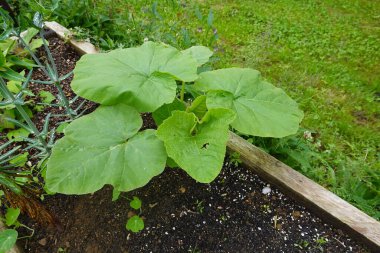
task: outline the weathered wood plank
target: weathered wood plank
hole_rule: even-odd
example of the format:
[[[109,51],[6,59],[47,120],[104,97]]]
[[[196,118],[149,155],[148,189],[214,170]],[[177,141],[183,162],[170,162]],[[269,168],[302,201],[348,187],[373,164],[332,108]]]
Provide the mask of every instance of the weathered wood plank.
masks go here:
[[[81,55],[86,54],[91,54],[98,53],[97,49],[95,47],[92,43],[86,42],[82,42],[76,41],[73,37],[72,33],[66,28],[58,23],[53,21],[54,22],[46,22],[44,23],[45,27],[50,29],[54,31],[58,36],[59,37],[65,41],[66,41],[71,44],[76,51]]]
[[[369,216],[336,195],[301,174],[248,142],[234,133],[230,132],[230,138],[227,145],[230,152],[236,152],[240,154],[240,158],[245,165],[253,170],[262,177],[303,202],[308,207],[314,210],[323,218],[327,218],[333,223],[352,233],[353,236],[362,241],[367,245],[375,252],[380,252],[380,222]]]

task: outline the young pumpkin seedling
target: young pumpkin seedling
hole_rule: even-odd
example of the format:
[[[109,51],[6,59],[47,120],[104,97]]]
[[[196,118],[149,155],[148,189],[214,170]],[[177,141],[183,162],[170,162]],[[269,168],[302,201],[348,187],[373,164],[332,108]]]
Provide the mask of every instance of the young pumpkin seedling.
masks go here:
[[[138,197],[134,196],[132,201],[130,203],[131,208],[135,209],[136,210],[140,210],[140,214],[138,215],[134,215],[128,219],[126,226],[126,229],[136,233],[144,229],[144,222],[142,218],[140,217],[141,213],[141,210],[142,202]]]
[[[144,222],[142,218],[140,216],[142,212],[141,205],[142,207],[142,202],[138,197],[134,196],[132,200],[128,198],[123,196],[120,191],[113,189],[112,196],[112,201],[116,201],[121,197],[125,198],[130,201],[130,207],[134,209],[134,210],[138,210],[141,212],[137,215],[133,215],[133,216],[128,218],[126,225],[126,229],[136,233],[140,231],[144,228]]]
[[[282,137],[296,133],[303,115],[296,102],[286,95],[284,91],[263,80],[258,71],[252,69],[230,68],[198,73],[199,68],[208,61],[212,53],[207,47],[197,46],[181,51],[162,43],[146,42],[140,47],[114,50],[108,53],[85,55],[77,62],[71,87],[78,95],[100,104],[99,108],[92,113],[75,120],[64,129],[65,136],[56,142],[47,165],[46,186],[50,191],[68,194],[82,194],[95,192],[107,184],[111,184],[116,191],[128,191],[144,186],[155,176],[163,172],[166,164],[182,168],[198,182],[209,183],[218,176],[223,164],[230,127],[248,135],[271,137]],[[140,131],[142,119],[139,113],[151,112],[158,128]],[[184,101],[185,93],[193,96],[193,102],[189,104]]]

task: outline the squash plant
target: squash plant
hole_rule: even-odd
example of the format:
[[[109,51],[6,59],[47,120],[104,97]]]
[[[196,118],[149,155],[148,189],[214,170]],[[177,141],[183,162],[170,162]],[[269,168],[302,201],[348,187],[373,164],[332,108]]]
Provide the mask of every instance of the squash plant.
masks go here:
[[[107,184],[113,185],[116,191],[129,191],[145,185],[155,176],[163,172],[166,164],[178,166],[199,182],[208,183],[215,179],[222,168],[230,127],[244,134],[260,136],[281,137],[296,133],[303,115],[296,102],[286,95],[284,91],[263,80],[258,71],[252,69],[232,68],[198,73],[199,68],[208,61],[212,53],[207,47],[197,46],[181,51],[162,43],[146,42],[141,47],[114,50],[108,53],[85,55],[78,61],[71,86],[76,94],[101,105],[93,112],[75,120],[64,129],[65,136],[56,142],[49,160],[45,177],[47,190],[68,194],[83,194],[95,192]],[[158,126],[157,130],[152,129],[140,130],[143,123],[140,113],[151,112]],[[186,91],[195,96],[192,103],[185,102],[184,95]]]

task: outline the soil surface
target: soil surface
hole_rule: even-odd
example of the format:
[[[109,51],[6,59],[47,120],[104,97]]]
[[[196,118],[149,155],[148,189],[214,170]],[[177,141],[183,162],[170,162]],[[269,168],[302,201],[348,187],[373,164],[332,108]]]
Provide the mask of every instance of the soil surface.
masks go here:
[[[90,253],[105,252],[113,253],[122,252],[366,252],[363,248],[344,234],[341,230],[333,228],[272,186],[268,185],[251,172],[239,166],[226,162],[225,166],[217,179],[212,184],[203,184],[197,183],[181,170],[167,168],[164,173],[154,179],[146,186],[138,190],[124,194],[118,201],[112,202],[112,190],[109,186],[92,195],[78,196],[57,195],[46,198],[45,203],[51,211],[58,216],[62,224],[62,229],[45,229],[28,220],[22,220],[37,232],[33,238],[21,241],[28,252],[58,252],[59,248],[67,252],[86,252]],[[145,230],[135,234],[126,230],[125,225],[128,218],[135,214],[127,199],[131,199],[137,195],[143,202],[141,215],[145,218]],[[263,195],[263,190],[269,192]]]
[[[56,98],[59,97],[57,88],[53,85],[46,85],[32,82],[29,86],[29,89],[38,96],[27,98],[33,100],[33,103],[37,104],[41,103],[41,110],[34,113],[33,116],[33,121],[37,126],[39,130],[41,130],[47,114],[51,112],[52,116],[49,123],[50,129],[58,126],[60,122],[70,119],[66,116],[63,116],[66,110],[62,107],[50,106],[42,106],[43,98],[38,94],[42,91],[47,91],[54,95]],[[54,60],[56,64],[57,70],[60,76],[64,76],[74,70],[76,62],[81,58],[74,49],[67,44],[66,44],[53,33],[47,32],[47,38],[49,42],[49,46]],[[71,108],[75,110],[82,104],[77,113],[82,114],[90,113],[98,106],[94,103],[79,97],[74,102],[75,94],[71,89],[70,86],[73,76],[73,74],[61,82],[62,88],[71,105]],[[34,80],[49,80],[42,70],[39,69],[33,73],[32,78]],[[40,47],[37,53],[42,62],[47,62],[46,52]],[[56,99],[51,102],[57,104],[58,100]],[[62,116],[56,116],[61,114]]]
[[[56,195],[52,196],[45,196],[43,203],[59,221],[57,226],[44,227],[24,215],[19,220],[24,224],[35,230],[34,237],[19,240],[20,247],[25,248],[25,252],[51,253],[60,252],[85,253],[110,252],[114,253],[131,252],[369,252],[347,236],[340,229],[335,229],[282,193],[274,187],[267,184],[251,172],[233,162],[227,160],[219,177],[212,184],[201,184],[194,181],[183,170],[167,168],[164,173],[154,179],[146,186],[138,190],[123,194],[119,200],[112,202],[112,187],[107,187],[91,195],[75,196]],[[48,39],[61,74],[71,71],[79,57],[70,47],[55,37]],[[136,214],[143,215],[146,229],[138,233],[132,233],[126,230],[125,225],[128,218]],[[52,109],[46,107],[33,118],[41,127],[47,112],[57,113],[62,112],[63,108]],[[136,213],[129,205],[129,200],[134,196],[138,196],[143,202],[141,213]],[[65,92],[71,99],[74,95],[69,86],[70,79],[63,83]],[[148,114],[144,116],[144,127],[155,127]],[[84,108],[90,113],[96,106],[93,102],[86,102]],[[19,229],[21,237],[31,234],[29,230]],[[43,74],[36,72],[32,78],[44,80]],[[36,95],[41,86],[32,85],[31,89]],[[54,87],[48,86],[42,88],[56,94]],[[53,126],[63,119],[56,118]]]

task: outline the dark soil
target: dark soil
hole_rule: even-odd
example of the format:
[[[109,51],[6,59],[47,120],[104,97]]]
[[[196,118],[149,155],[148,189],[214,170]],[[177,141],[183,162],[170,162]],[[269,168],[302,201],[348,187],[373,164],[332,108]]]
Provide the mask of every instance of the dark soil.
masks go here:
[[[59,75],[64,76],[74,69],[76,63],[80,57],[74,49],[55,36],[49,38],[49,47],[56,64]],[[63,107],[54,107],[44,106],[42,110],[33,114],[33,121],[37,126],[39,130],[41,130],[47,114],[50,113],[53,115],[62,115],[66,112]],[[46,85],[35,83],[30,83],[29,88],[33,93],[38,95],[35,97],[30,97],[35,104],[43,102],[41,98],[38,93],[43,90],[52,93],[57,98],[58,96],[58,89],[53,85]],[[76,109],[83,101],[85,103],[78,112],[79,113],[83,112],[88,113],[92,111],[96,108],[96,104],[79,97],[72,105],[72,109]],[[72,75],[61,82],[62,88],[67,98],[71,101],[75,96],[74,92],[71,89],[69,84],[71,83],[73,75]],[[32,76],[32,80],[49,80],[42,70],[38,68],[38,71],[34,72]],[[50,121],[50,128],[57,127],[58,123],[68,119],[68,117],[63,116],[59,117],[52,117]],[[42,47],[38,52],[39,57],[42,62],[48,61]],[[52,103],[58,103],[56,98]]]
[[[236,167],[226,162],[225,166],[220,176],[212,184],[201,184],[196,182],[179,169],[168,169],[161,175],[139,190],[125,194],[124,197],[131,198],[136,195],[143,201],[142,214],[145,219],[145,230],[136,234],[127,231],[125,225],[128,218],[135,214],[127,199],[122,198],[112,203],[112,189],[108,187],[92,195],[78,196],[57,195],[46,198],[45,203],[61,220],[63,230],[41,228],[27,219],[22,221],[35,229],[36,233],[33,238],[22,241],[28,252],[57,252],[59,248],[66,250],[65,252],[86,252],[90,253],[103,252],[259,252],[367,252],[341,231],[333,228],[272,186],[270,194],[263,194],[261,190],[268,185],[249,171],[240,166]]]
[[[116,202],[112,202],[112,189],[107,187],[91,195],[77,196],[54,195],[45,197],[44,204],[59,220],[61,226],[47,227],[38,224],[24,215],[19,221],[36,231],[33,237],[19,240],[20,245],[28,252],[49,253],[61,252],[84,253],[110,252],[114,253],[129,252],[367,252],[364,248],[348,237],[341,230],[332,228],[315,215],[311,213],[274,187],[268,185],[255,175],[240,166],[235,166],[227,161],[219,177],[211,184],[198,184],[180,169],[168,169],[141,189],[125,194]],[[62,75],[72,69],[79,57],[70,47],[56,38],[50,38],[50,45]],[[135,234],[126,230],[125,226],[127,219],[135,213],[129,206],[129,199],[136,195],[143,201],[142,212],[145,222],[145,228],[142,232]],[[63,108],[51,109],[47,107],[33,118],[40,127],[47,112],[57,113],[62,112]],[[72,98],[75,94],[69,89],[69,80],[63,84],[67,95]],[[155,126],[148,114],[144,119],[145,128]],[[84,107],[89,113],[97,106],[89,101]],[[20,237],[28,235],[30,231],[20,228]],[[44,79],[43,74],[35,72],[33,79]],[[48,85],[44,89],[56,94],[54,87]],[[31,85],[33,92],[37,93],[41,86]],[[53,126],[63,119],[57,118]],[[271,192],[263,194],[264,189]]]

